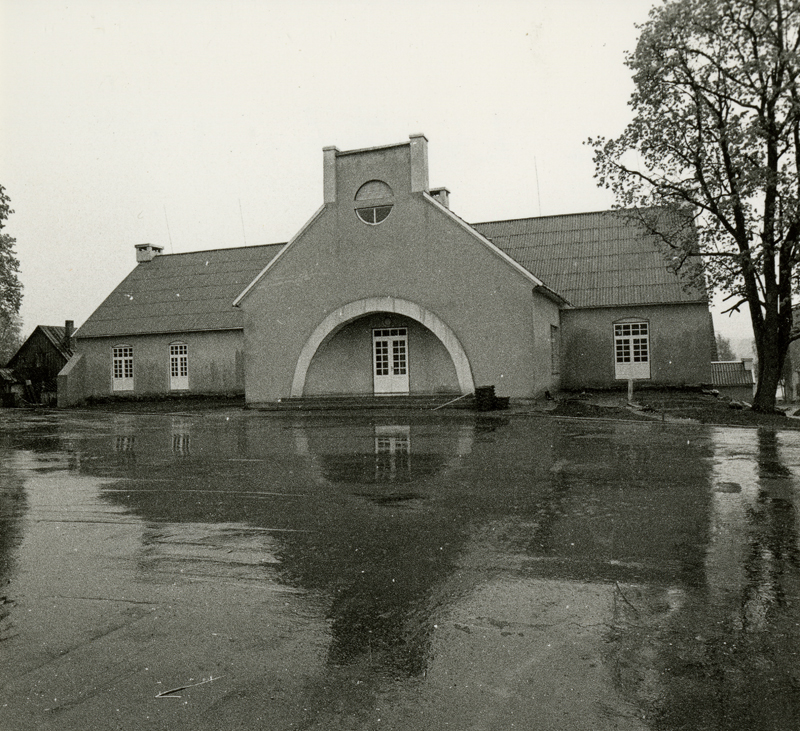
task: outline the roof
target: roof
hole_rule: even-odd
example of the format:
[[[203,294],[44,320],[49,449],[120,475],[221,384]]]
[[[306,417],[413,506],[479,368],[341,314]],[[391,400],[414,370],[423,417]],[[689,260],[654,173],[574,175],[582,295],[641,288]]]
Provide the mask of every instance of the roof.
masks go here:
[[[20,383],[19,379],[11,368],[0,368],[0,382],[11,384],[16,384]]]
[[[591,213],[574,214],[472,224],[475,228],[575,307],[583,308],[653,304],[706,302],[708,297],[702,287],[676,275],[670,268],[670,251],[657,234],[651,233],[632,211],[604,211]],[[645,209],[651,221],[658,225],[658,230],[674,229],[679,221],[678,216],[664,209]]]
[[[82,338],[131,335],[145,333],[163,333],[239,329],[243,327],[242,312],[231,306],[233,301],[285,244],[264,245],[155,256],[152,261],[140,263],[115,289],[78,330],[76,336]]]
[[[608,211],[470,224],[443,208],[478,238],[530,278],[538,290],[561,302],[581,308],[708,301],[703,287],[687,285],[670,270],[667,249],[658,236],[631,219],[632,212]],[[269,270],[287,244],[273,244],[157,256],[139,264],[95,311],[75,334],[81,338],[235,329],[243,328],[243,313],[232,304],[238,303]],[[654,214],[653,221],[670,226],[679,218],[665,209],[643,209],[639,214]],[[307,225],[321,213],[323,205]],[[292,240],[301,236],[305,226]]]
[[[711,363],[712,382],[714,386],[748,386],[752,387],[754,383],[752,370],[746,369],[743,361],[718,361]]]
[[[64,347],[64,341],[67,329],[63,326],[47,326],[41,325],[37,327],[51,343],[64,359],[68,361],[72,356],[72,350]]]
[[[66,330],[64,326],[52,326],[38,325],[8,361],[7,366],[12,367],[17,364],[18,357],[21,357],[33,345],[29,345],[37,332],[40,332],[53,348],[66,362],[72,357],[73,351],[64,347],[64,341]]]

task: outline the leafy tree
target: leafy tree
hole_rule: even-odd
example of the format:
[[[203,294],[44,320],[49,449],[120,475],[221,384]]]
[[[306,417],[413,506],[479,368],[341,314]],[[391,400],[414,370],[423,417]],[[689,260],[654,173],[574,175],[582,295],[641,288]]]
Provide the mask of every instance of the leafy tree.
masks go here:
[[[20,322],[18,316],[22,298],[22,286],[18,278],[19,262],[14,253],[15,239],[4,232],[5,222],[13,211],[10,207],[10,201],[2,185],[0,185],[0,345],[4,346],[3,351],[18,342],[20,329]],[[0,352],[0,363],[4,364],[17,348],[15,347],[10,353]]]
[[[8,322],[4,320],[0,330],[0,366],[4,366],[17,351],[22,344],[21,330],[22,322],[18,315],[13,315]]]
[[[716,333],[717,360],[724,361],[731,361],[736,360],[736,358],[732,348],[730,340],[726,338],[719,333]]]
[[[724,293],[732,311],[746,306],[751,319],[758,358],[758,387],[752,407],[758,411],[774,411],[777,388],[791,341],[800,336],[793,323],[792,294],[798,287],[798,261],[800,254],[800,122],[800,0],[663,0],[641,27],[636,50],[625,58],[636,87],[629,102],[634,117],[618,139],[591,139],[598,182],[614,191],[619,205],[641,211],[654,206],[678,208],[687,213],[695,226],[691,236],[677,230],[659,232],[670,247],[677,267],[700,256],[702,273],[710,286]]]

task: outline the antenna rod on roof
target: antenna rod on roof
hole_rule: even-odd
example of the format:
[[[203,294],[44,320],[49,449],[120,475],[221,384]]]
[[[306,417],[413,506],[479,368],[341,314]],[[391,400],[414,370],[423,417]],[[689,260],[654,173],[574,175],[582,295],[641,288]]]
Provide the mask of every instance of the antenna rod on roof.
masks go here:
[[[538,173],[538,167],[536,159],[536,156],[534,156],[534,163],[536,183],[537,194],[538,210],[538,215],[540,216],[542,215],[541,210],[541,203],[539,182]]]
[[[171,233],[168,220],[166,205],[162,202],[163,207],[165,216],[165,220],[167,229],[170,246],[170,254],[174,253],[171,236]]]
[[[239,202],[240,214],[243,236],[244,245],[247,246],[245,227],[243,217],[243,216],[241,200],[239,197],[238,202]]]

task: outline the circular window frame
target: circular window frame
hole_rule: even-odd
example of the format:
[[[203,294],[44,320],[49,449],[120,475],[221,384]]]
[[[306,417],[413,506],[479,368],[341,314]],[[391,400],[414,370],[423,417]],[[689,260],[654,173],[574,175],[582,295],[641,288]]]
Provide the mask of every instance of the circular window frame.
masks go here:
[[[394,204],[357,208],[356,207],[355,212],[359,220],[368,225],[374,226],[378,225],[387,219],[391,213]]]
[[[363,223],[372,226],[377,226],[384,222],[390,215],[394,206],[394,195],[390,186],[383,181],[374,179],[366,182],[360,186],[354,197],[354,210],[358,219]]]

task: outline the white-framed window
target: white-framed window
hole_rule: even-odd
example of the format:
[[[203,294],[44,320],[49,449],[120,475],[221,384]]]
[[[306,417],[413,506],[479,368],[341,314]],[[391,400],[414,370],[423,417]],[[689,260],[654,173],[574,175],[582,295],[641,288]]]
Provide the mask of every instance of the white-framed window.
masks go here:
[[[134,391],[134,354],[133,347],[128,345],[119,345],[112,348],[112,391]]]
[[[189,388],[188,357],[188,345],[185,343],[172,343],[170,346],[170,356],[169,360],[170,376],[170,390],[186,390]]]
[[[614,323],[615,373],[616,380],[650,379],[650,336],[649,323],[644,320]]]

